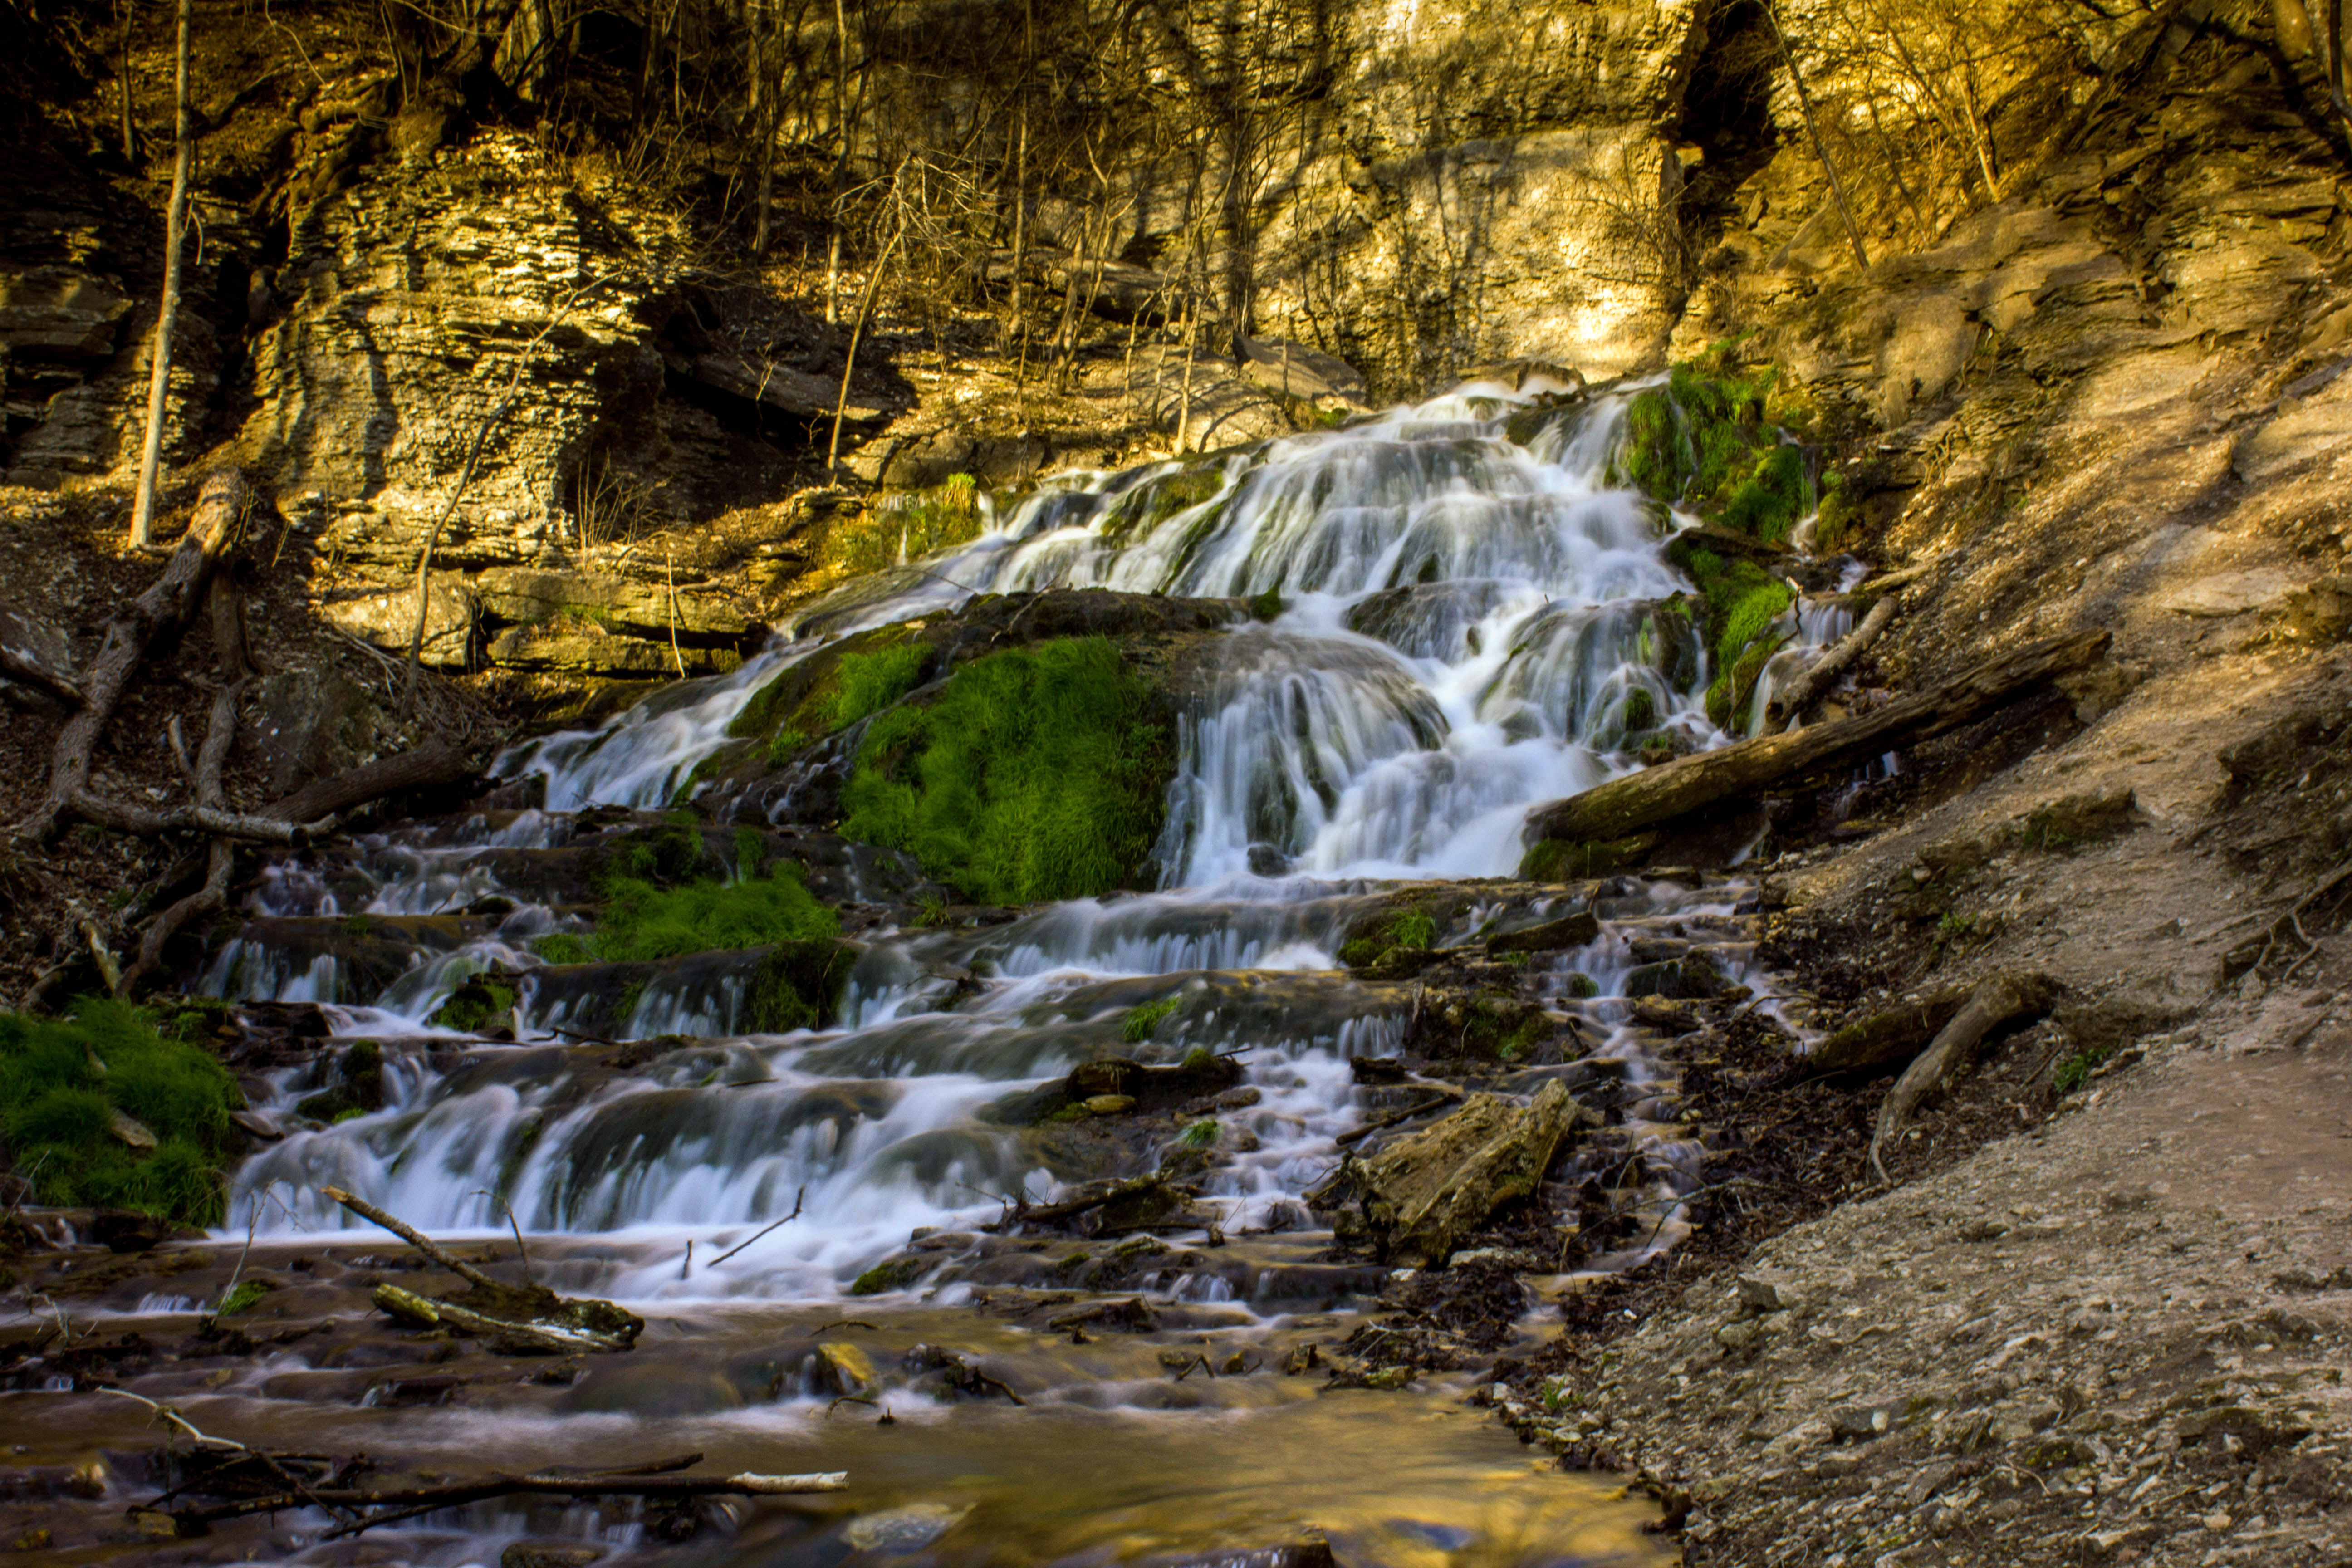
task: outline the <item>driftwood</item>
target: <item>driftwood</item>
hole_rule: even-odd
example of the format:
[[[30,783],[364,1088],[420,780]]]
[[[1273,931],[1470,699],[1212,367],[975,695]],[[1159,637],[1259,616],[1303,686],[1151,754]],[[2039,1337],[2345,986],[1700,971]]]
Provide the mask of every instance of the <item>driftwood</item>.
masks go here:
[[[1887,1180],[1881,1151],[1916,1104],[1971,1058],[1987,1034],[2020,1015],[2047,1011],[2055,988],[2042,975],[1999,975],[1983,984],[1909,1067],[1882,1103],[1868,1156],[1882,1181]]]
[[[306,1484],[173,1509],[167,1514],[182,1534],[198,1533],[213,1523],[247,1516],[317,1506],[341,1518],[324,1540],[345,1536],[426,1512],[511,1495],[539,1495],[569,1498],[635,1497],[656,1501],[711,1496],[782,1496],[846,1490],[848,1473],[768,1474],[748,1471],[722,1477],[695,1477],[671,1473],[701,1461],[697,1454],[628,1469],[584,1472],[548,1471],[492,1476],[477,1480],[381,1489]],[[152,1505],[133,1511],[151,1514],[166,1511]]]
[[[439,1266],[465,1279],[471,1289],[455,1297],[430,1299],[391,1284],[378,1285],[371,1298],[381,1310],[411,1326],[481,1336],[504,1353],[526,1354],[625,1352],[646,1326],[642,1319],[607,1301],[564,1298],[539,1285],[509,1286],[439,1246],[429,1237],[373,1204],[330,1185],[320,1190],[324,1196],[400,1237]]]
[[[2081,668],[2103,656],[2111,639],[2105,630],[2085,630],[2042,641],[1985,664],[1943,687],[1896,700],[1874,711],[1809,728],[1751,739],[1710,752],[1690,754],[1615,780],[1531,813],[1523,838],[1530,847],[1548,840],[1594,842],[1616,841],[1732,798],[1790,784],[1813,773],[1952,731],[1991,713],[2015,698]]]
[[[1842,678],[1847,668],[1877,640],[1894,618],[1900,595],[1891,594],[1881,597],[1873,605],[1860,624],[1814,663],[1798,674],[1768,701],[1765,726],[1767,733],[1780,731],[1801,716]]]

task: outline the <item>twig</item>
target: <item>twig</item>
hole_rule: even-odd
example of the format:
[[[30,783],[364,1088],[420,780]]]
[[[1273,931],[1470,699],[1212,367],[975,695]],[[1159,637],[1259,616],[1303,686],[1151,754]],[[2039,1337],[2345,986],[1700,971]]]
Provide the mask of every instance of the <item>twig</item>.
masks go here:
[[[229,1439],[214,1437],[196,1427],[176,1410],[150,1398],[123,1389],[95,1384],[89,1391],[129,1399],[147,1406],[159,1416],[181,1429],[201,1447],[220,1451],[254,1452],[247,1445]]]
[[[796,1218],[802,1214],[805,1194],[805,1185],[799,1188],[794,1208],[790,1214],[764,1227],[748,1239],[713,1261],[709,1267],[718,1267],[776,1229]]]
[[[473,1195],[481,1195],[489,1198],[499,1205],[508,1218],[518,1247],[518,1252],[528,1285],[536,1285],[535,1273],[530,1261],[519,1224],[509,1203],[504,1197],[487,1189],[477,1189]]]

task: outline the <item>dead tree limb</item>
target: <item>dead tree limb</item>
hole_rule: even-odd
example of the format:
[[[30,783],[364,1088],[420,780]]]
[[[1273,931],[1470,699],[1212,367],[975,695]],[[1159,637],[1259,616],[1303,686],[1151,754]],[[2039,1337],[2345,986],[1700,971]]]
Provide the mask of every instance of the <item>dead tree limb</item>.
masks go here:
[[[1899,595],[1891,594],[1881,597],[1873,605],[1860,625],[1813,664],[1801,672],[1767,703],[1766,730],[1768,733],[1780,731],[1798,720],[1843,677],[1846,670],[1876,641],[1895,617]]]
[[[261,816],[280,822],[308,822],[336,816],[400,790],[462,782],[476,771],[475,762],[464,748],[436,735],[417,747],[308,784],[267,808]]]
[[[417,1329],[446,1329],[492,1341],[494,1348],[535,1354],[624,1352],[631,1348],[631,1340],[621,1335],[552,1321],[500,1317],[450,1300],[427,1298],[388,1282],[375,1287],[371,1298],[374,1305],[393,1318]],[[492,1287],[503,1292],[512,1291],[512,1287]]]
[[[192,523],[156,582],[111,621],[84,679],[82,708],[63,726],[54,749],[47,795],[41,808],[16,831],[37,843],[51,837],[64,817],[74,814],[108,826],[137,823],[125,830],[143,832],[161,820],[158,815],[100,799],[88,786],[92,750],[143,656],[184,628],[204,598],[208,581],[221,556],[234,543],[248,495],[244,481],[235,469],[223,468],[207,478]],[[186,822],[244,837],[225,819],[217,825]],[[262,837],[283,836],[288,830],[281,825]]]
[[[1601,842],[1621,839],[1729,799],[1790,784],[1820,771],[1950,731],[1984,717],[2027,692],[2049,684],[2102,658],[2111,639],[2108,632],[2094,628],[2044,640],[1981,665],[1943,687],[1897,699],[1871,712],[1685,756],[1617,779],[1531,813],[1522,838],[1531,847],[1546,841]]]
[[[471,1283],[492,1290],[509,1289],[475,1266],[457,1258],[422,1233],[372,1203],[332,1185],[320,1188],[321,1194],[364,1219],[397,1236],[441,1267]]]
[[[1882,1103],[1868,1156],[1882,1181],[1888,1180],[1882,1160],[1883,1148],[1917,1103],[1973,1057],[1983,1038],[1994,1029],[2022,1014],[2044,1012],[2052,1002],[2053,988],[2046,977],[2036,975],[1999,975],[1983,984],[1909,1067]]]
[[[637,1472],[617,1475],[572,1475],[545,1472],[406,1488],[366,1489],[310,1488],[302,1495],[289,1491],[173,1510],[170,1516],[185,1529],[247,1516],[291,1510],[312,1501],[329,1509],[421,1510],[449,1508],[504,1496],[529,1494],[577,1498],[628,1496],[663,1500],[723,1495],[777,1496],[846,1490],[847,1472],[773,1475],[748,1471],[723,1477],[693,1477]],[[342,1526],[337,1533],[354,1533],[393,1520],[387,1514]]]

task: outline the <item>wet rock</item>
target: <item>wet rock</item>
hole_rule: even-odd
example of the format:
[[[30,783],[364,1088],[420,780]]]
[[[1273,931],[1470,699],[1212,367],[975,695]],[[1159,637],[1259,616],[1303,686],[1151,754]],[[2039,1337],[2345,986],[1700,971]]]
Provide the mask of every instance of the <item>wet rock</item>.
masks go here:
[[[859,1516],[843,1529],[843,1542],[856,1551],[898,1553],[915,1551],[937,1541],[971,1511],[970,1508],[924,1502]]]
[[[835,1341],[827,1341],[820,1345],[818,1354],[829,1384],[840,1394],[862,1395],[871,1391],[879,1380],[870,1359],[858,1347]]]
[[[1639,965],[1628,973],[1622,989],[1628,997],[1662,997],[1672,1001],[1716,998],[1726,991],[1727,984],[1711,961],[1696,952],[1677,960]]]
[[[591,1546],[559,1546],[516,1542],[506,1547],[500,1556],[499,1568],[583,1568],[605,1556],[604,1548]]]
[[[1136,1109],[1137,1102],[1134,1097],[1121,1094],[1102,1094],[1089,1097],[1079,1103],[1079,1109],[1092,1116],[1115,1116],[1127,1114]]]
[[[1579,1107],[1564,1086],[1549,1083],[1525,1106],[1492,1094],[1474,1094],[1460,1110],[1365,1159],[1348,1161],[1309,1200],[1332,1214],[1341,1239],[1371,1248],[1376,1257],[1405,1263],[1435,1264],[1453,1252],[1454,1239],[1507,1200],[1532,1192],[1573,1122]]]
[[[165,1222],[145,1214],[121,1209],[100,1209],[93,1217],[89,1227],[89,1239],[115,1253],[136,1253],[149,1250],[173,1237],[173,1227]]]

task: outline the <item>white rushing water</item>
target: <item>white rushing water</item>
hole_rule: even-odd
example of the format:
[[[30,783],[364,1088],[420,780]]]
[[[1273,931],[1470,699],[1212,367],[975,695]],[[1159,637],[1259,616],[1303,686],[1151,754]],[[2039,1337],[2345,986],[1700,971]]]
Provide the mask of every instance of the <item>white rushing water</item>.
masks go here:
[[[546,809],[473,830],[370,842],[363,912],[322,883],[283,874],[256,901],[263,915],[425,915],[502,893],[489,852],[562,844],[582,807],[667,805],[761,684],[824,638],[953,605],[971,592],[1094,585],[1140,593],[1279,598],[1279,616],[1227,633],[1214,693],[1182,716],[1158,893],[1056,905],[982,932],[885,932],[861,958],[841,1029],[736,1037],[741,983],[646,987],[625,1031],[717,1037],[609,1080],[568,1065],[526,975],[523,1043],[436,1068],[414,1050],[388,1067],[385,1110],[286,1140],[241,1173],[238,1227],[264,1188],[263,1226],[337,1224],[308,1194],[332,1180],[436,1232],[497,1228],[508,1202],[525,1228],[641,1237],[653,1261],[605,1284],[626,1297],[825,1296],[920,1226],[992,1215],[1002,1194],[1047,1192],[1055,1179],[1034,1137],[991,1120],[988,1110],[1112,1048],[1128,1009],[1163,994],[1186,999],[1180,1018],[1149,1042],[1159,1060],[1199,1045],[1243,1050],[1260,1104],[1229,1121],[1255,1140],[1213,1192],[1235,1229],[1261,1220],[1329,1167],[1335,1136],[1357,1120],[1347,1058],[1395,1051],[1406,1024],[1401,1007],[1333,972],[1337,940],[1369,879],[1509,876],[1527,811],[1624,768],[1629,734],[1672,732],[1685,748],[1721,742],[1704,713],[1707,655],[1663,602],[1689,587],[1664,560],[1659,510],[1606,480],[1624,405],[1604,397],[1516,446],[1503,428],[1525,398],[1477,385],[1341,431],[1297,436],[1224,457],[1209,495],[1197,459],[1057,479],[998,516],[973,543],[845,592],[735,674],[676,687],[597,731],[552,736],[501,759],[500,772],[546,779]],[[490,936],[456,943],[385,984],[282,953],[258,936],[222,953],[212,985],[226,994],[336,1003],[341,1033],[413,1039],[448,989],[490,964],[528,971],[556,915],[526,899]],[[804,1215],[719,1268],[681,1271],[677,1251],[689,1237],[732,1245],[806,1192]],[[1624,931],[1614,925],[1591,950],[1556,960],[1614,992],[1628,966]],[[1643,895],[1659,917],[1722,913],[1668,891]],[[1790,631],[1807,647],[1839,629],[1818,613]],[[950,1002],[936,976],[954,966],[978,977]]]

